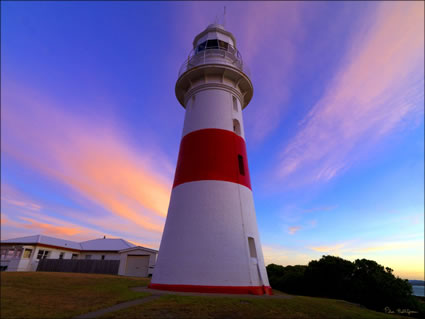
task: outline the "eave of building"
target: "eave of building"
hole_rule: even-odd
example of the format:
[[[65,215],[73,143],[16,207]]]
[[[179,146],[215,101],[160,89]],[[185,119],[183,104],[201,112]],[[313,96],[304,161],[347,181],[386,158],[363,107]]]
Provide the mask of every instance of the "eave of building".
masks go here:
[[[75,252],[81,252],[83,251],[78,249],[67,247],[59,246],[46,244],[40,243],[14,243],[9,242],[5,243],[1,243],[1,246],[18,246],[16,245],[23,246],[39,246],[43,247],[52,248],[63,250],[67,250]]]

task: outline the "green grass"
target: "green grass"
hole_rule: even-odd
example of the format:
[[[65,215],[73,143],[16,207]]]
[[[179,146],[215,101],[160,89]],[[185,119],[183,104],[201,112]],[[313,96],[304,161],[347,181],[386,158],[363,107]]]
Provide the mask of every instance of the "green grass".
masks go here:
[[[231,319],[236,318],[240,319],[259,318],[283,318],[287,319],[294,318],[357,318],[361,319],[374,318],[401,318],[401,317],[372,311],[344,301],[321,298],[295,296],[289,299],[244,298],[238,297],[209,297],[165,295],[160,298],[151,302],[112,313],[102,316],[103,319],[110,318],[227,318]]]
[[[122,302],[146,296],[150,294],[131,291],[130,287],[146,286],[150,280],[144,278],[126,277],[107,275],[42,272],[1,272],[1,318],[70,318],[77,315],[101,309]],[[255,318],[384,318],[403,318],[396,316],[372,311],[343,301],[330,299],[295,296],[286,299],[282,298],[245,298],[237,296],[231,297],[199,296],[164,295],[155,300],[105,315],[101,318],[236,318],[250,319]],[[276,291],[276,295],[281,294]]]
[[[103,308],[122,302],[143,297],[147,295],[146,293],[134,292],[128,287],[146,286],[150,280],[144,278],[124,277],[109,275],[45,272],[1,272],[1,318],[69,318],[74,316]]]

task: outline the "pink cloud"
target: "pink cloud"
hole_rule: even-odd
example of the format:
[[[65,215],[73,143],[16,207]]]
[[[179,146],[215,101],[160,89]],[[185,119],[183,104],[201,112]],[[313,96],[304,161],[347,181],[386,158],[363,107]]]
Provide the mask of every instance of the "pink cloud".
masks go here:
[[[290,226],[292,227],[288,227],[288,233],[292,235],[293,235],[300,230],[301,230],[301,227],[299,226]]]
[[[322,97],[314,106],[306,118],[301,124],[298,132],[281,153],[278,167],[279,179],[296,180],[300,183],[330,180],[348,167],[361,153],[366,151],[379,140],[404,124],[415,122],[423,116],[424,54],[424,2],[381,2],[371,24],[366,22],[364,29],[360,29],[352,41],[352,47],[347,53],[344,62]]]
[[[163,169],[169,161],[154,147],[147,145],[134,146],[121,134],[119,129],[114,123],[103,120],[89,121],[62,111],[63,105],[25,87],[6,90],[2,100],[2,152],[26,165],[40,174],[46,176],[71,190],[68,196],[88,200],[112,214],[130,222],[149,232],[161,233],[166,215],[171,188],[171,178],[168,169]]]

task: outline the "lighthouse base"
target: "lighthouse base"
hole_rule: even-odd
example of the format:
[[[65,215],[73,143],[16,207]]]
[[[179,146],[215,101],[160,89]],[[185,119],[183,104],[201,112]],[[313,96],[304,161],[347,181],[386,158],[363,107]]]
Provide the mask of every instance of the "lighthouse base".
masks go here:
[[[161,290],[181,292],[187,292],[210,293],[237,294],[267,295],[273,295],[271,286],[213,286],[191,285],[180,285],[158,284],[152,283],[147,287],[151,289]]]

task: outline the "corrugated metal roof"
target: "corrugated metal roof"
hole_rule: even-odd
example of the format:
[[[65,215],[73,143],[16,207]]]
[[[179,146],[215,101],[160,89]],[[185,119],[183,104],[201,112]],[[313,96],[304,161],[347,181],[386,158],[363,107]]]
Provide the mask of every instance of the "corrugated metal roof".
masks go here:
[[[42,244],[60,247],[67,248],[75,249],[83,251],[118,251],[130,248],[136,247],[137,246],[125,240],[118,238],[107,238],[95,239],[78,243],[78,242],[71,241],[48,236],[42,235],[35,235],[31,236],[2,240],[1,243],[28,244]]]
[[[104,251],[106,250],[113,251],[117,251],[129,248],[136,246],[122,239],[117,239],[103,238],[101,239],[96,239],[83,242],[80,243],[82,247],[83,250],[89,250],[93,251],[98,250]]]
[[[30,236],[11,239],[0,241],[3,243],[9,243],[7,242],[13,243],[32,244],[36,243],[49,245],[61,247],[81,250],[81,245],[77,242],[57,238],[43,235],[33,235],[35,236]]]

